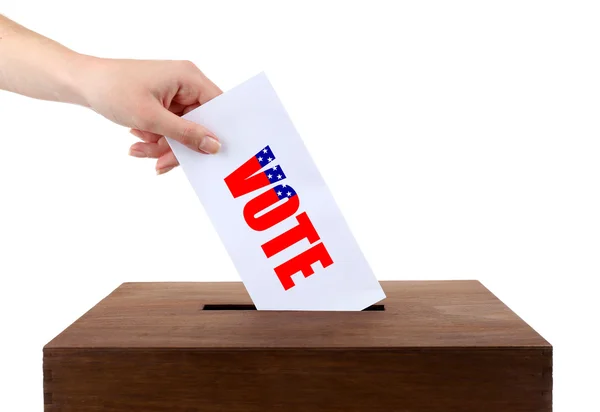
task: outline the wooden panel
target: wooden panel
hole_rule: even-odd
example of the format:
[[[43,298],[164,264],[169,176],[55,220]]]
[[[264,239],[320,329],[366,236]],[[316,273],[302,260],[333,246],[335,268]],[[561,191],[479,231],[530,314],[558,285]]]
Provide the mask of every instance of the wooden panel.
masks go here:
[[[371,348],[491,346],[500,347],[551,347],[548,343],[477,281],[446,281],[414,282],[381,282],[388,298],[384,300],[385,310],[368,312],[277,312],[255,311],[202,311],[203,304],[251,304],[242,283],[131,283],[123,285],[46,346],[49,348],[83,348],[88,347],[119,348],[257,348]]]
[[[405,349],[399,350],[299,350],[241,351],[176,350],[60,349],[46,351],[45,367],[53,371],[52,380],[45,383],[45,392],[50,394],[45,412],[217,412],[296,412],[365,412],[551,412],[551,351],[534,348],[508,349],[471,348],[467,349]]]

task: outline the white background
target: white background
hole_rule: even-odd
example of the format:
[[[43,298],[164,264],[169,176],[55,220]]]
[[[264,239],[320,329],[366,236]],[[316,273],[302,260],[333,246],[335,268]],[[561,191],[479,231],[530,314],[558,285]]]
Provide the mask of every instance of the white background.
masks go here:
[[[479,279],[554,345],[554,411],[590,411],[595,405],[600,362],[594,338],[598,328],[596,280],[600,274],[600,3],[592,1],[414,2],[335,2],[121,1],[109,2],[21,0],[0,3],[0,12],[78,51],[101,56],[192,60],[225,91],[262,70],[266,70],[379,279]],[[192,189],[180,170],[156,177],[151,162],[126,156],[133,139],[127,131],[82,108],[32,100],[0,92],[0,280],[0,388],[3,411],[42,411],[42,346],[123,281],[238,280],[236,272]],[[167,210],[177,210],[166,220]]]

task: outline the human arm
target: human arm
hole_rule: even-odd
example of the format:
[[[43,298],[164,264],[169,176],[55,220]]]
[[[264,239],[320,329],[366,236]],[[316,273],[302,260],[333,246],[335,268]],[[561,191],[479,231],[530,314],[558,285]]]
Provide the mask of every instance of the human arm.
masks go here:
[[[75,104],[90,108],[113,122],[132,129],[132,133],[142,140],[131,147],[130,154],[136,157],[148,157],[157,159],[156,169],[159,174],[172,169],[178,164],[164,137],[168,136],[199,152],[216,153],[220,147],[217,136],[202,126],[179,117],[220,94],[221,90],[213,83],[192,63],[185,61],[154,61],[98,58],[77,53],[0,15],[0,89],[39,99]]]

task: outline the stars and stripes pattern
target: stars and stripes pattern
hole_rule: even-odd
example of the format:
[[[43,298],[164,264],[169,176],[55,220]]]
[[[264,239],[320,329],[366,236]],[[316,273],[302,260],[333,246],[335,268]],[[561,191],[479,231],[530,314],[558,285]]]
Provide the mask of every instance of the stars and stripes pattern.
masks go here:
[[[268,145],[267,146],[257,153],[255,156],[261,166],[265,166],[272,162],[276,158]]]
[[[270,148],[270,146],[266,146],[254,156],[258,161],[261,167],[269,165],[275,160],[275,156]],[[273,167],[268,169],[263,172],[268,179],[270,183],[276,183],[286,178],[285,174],[279,165]]]
[[[273,188],[273,189],[279,198],[280,200],[296,196],[296,193],[294,189],[290,186],[284,184],[282,185],[278,185]]]
[[[264,173],[267,177],[268,178],[270,183],[275,183],[287,178],[280,166],[274,166],[273,168],[267,169]]]

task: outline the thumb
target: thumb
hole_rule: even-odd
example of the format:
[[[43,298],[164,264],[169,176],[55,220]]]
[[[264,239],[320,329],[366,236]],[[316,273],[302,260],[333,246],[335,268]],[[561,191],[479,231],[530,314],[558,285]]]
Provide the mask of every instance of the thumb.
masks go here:
[[[158,104],[158,107],[152,112],[150,117],[151,121],[147,122],[147,126],[146,131],[171,138],[177,141],[193,150],[209,154],[216,154],[219,150],[221,145],[217,137],[210,131],[203,126],[189,120],[184,119],[176,115]]]

